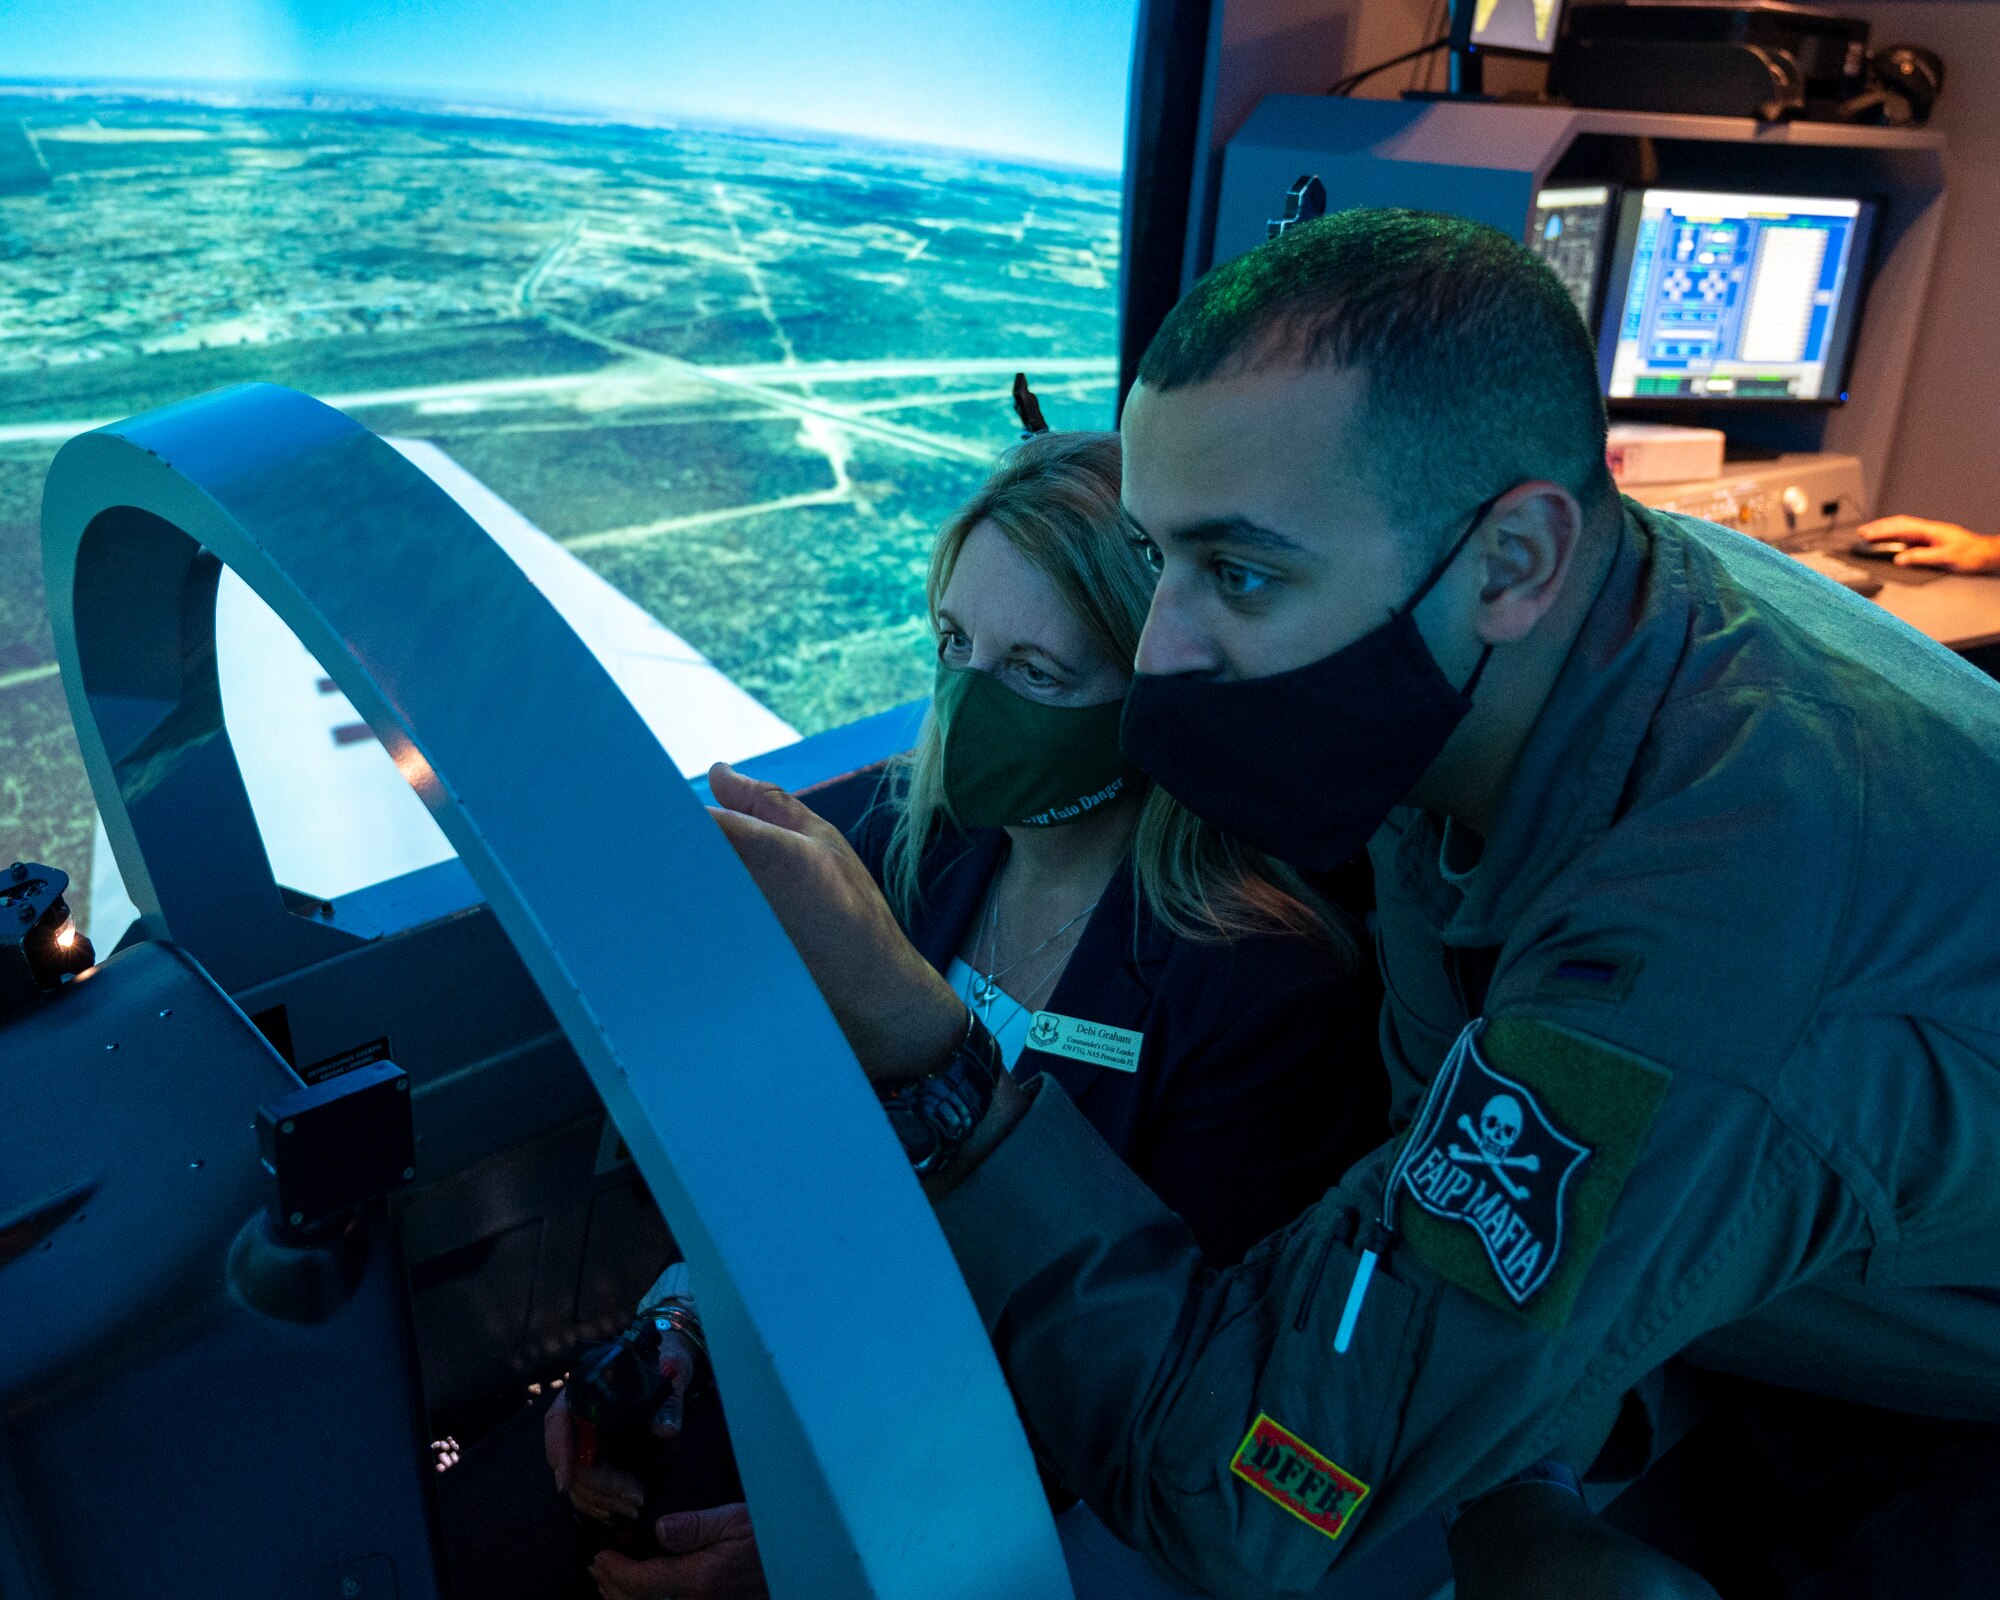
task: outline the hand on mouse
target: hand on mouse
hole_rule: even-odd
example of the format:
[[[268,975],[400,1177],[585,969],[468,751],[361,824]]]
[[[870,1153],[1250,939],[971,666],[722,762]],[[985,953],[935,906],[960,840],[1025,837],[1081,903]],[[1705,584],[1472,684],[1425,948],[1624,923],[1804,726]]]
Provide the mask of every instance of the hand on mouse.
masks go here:
[[[1893,555],[1895,565],[1929,567],[1970,574],[2000,573],[2000,536],[1981,534],[1956,524],[1904,515],[1894,515],[1869,522],[1856,531],[1862,542],[1900,541],[1909,547]]]

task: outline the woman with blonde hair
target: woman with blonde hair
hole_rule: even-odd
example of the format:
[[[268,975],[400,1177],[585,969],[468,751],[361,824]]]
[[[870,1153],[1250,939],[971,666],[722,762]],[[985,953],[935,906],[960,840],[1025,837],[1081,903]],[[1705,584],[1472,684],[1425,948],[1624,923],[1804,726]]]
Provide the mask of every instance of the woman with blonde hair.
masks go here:
[[[939,533],[926,590],[938,657],[932,705],[914,751],[799,796],[846,832],[915,946],[950,981],[999,1042],[1010,1072],[1053,1077],[1132,1169],[1184,1217],[1214,1264],[1225,1265],[1305,1209],[1359,1156],[1386,1138],[1386,1083],[1375,1040],[1377,995],[1347,917],[1318,898],[1296,874],[1196,819],[1126,762],[1119,748],[1119,715],[1155,579],[1120,505],[1120,451],[1115,433],[1038,433],[1017,446]],[[590,1570],[608,1600],[761,1596],[764,1590],[745,1506],[663,1516],[657,1536],[669,1554],[646,1562],[602,1554]],[[567,1415],[560,1405],[549,1416],[550,1464],[579,1509],[600,1519],[639,1513],[641,1486],[621,1474],[575,1471]],[[1118,1594],[1167,1593],[1080,1505],[1061,1520],[1082,1594],[1087,1566]]]
[[[1313,894],[1294,872],[1200,821],[1131,766],[1118,747],[1118,720],[1155,576],[1120,506],[1120,442],[1112,433],[1044,432],[1017,445],[939,533],[926,588],[938,656],[932,707],[916,747],[880,774],[848,778],[801,798],[846,829],[916,947],[942,971],[999,1040],[1012,1070],[1055,1077],[1122,1157],[1186,1219],[1212,1260],[1222,1265],[1304,1208],[1383,1131],[1372,968],[1364,972],[1349,919]]]

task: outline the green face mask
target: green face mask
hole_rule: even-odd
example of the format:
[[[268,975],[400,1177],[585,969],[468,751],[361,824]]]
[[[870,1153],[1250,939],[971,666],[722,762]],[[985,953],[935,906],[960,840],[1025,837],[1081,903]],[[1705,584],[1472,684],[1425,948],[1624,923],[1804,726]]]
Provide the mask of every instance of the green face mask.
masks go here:
[[[1122,755],[1118,734],[1123,701],[1085,707],[1060,707],[1034,702],[1012,691],[987,672],[955,668],[939,662],[931,705],[942,735],[944,799],[960,827],[1053,826],[1077,820],[1129,792],[1138,772]]]

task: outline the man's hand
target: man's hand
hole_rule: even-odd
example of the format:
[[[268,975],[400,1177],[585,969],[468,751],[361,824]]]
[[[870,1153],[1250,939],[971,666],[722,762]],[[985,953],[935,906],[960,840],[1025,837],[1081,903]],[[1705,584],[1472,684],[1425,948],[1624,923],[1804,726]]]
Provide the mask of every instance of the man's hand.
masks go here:
[[[1911,546],[1893,556],[1896,565],[1934,567],[1969,574],[2000,573],[2000,536],[1977,533],[1960,525],[1903,515],[1894,515],[1867,523],[1858,530],[1859,539],[1870,542],[1897,540]]]
[[[590,1571],[604,1600],[769,1600],[746,1505],[739,1503],[708,1510],[672,1513],[658,1519],[656,1537],[666,1555],[641,1561],[606,1550],[593,1561]]]
[[[716,803],[711,812],[775,911],[868,1075],[879,1082],[909,1079],[940,1068],[966,1028],[966,1010],[948,984],[909,943],[866,867],[841,833],[779,787],[743,777],[722,763],[708,773]]]

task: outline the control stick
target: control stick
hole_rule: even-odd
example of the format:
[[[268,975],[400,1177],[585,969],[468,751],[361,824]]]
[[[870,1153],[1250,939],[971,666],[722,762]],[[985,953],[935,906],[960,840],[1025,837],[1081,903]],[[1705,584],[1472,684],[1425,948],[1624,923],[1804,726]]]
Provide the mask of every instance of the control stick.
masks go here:
[[[603,1465],[632,1474],[645,1488],[645,1503],[637,1520],[618,1518],[607,1525],[579,1516],[579,1525],[598,1544],[638,1558],[660,1554],[653,1532],[654,1524],[666,1511],[684,1508],[674,1488],[690,1408],[697,1418],[713,1415],[715,1430],[720,1431],[719,1411],[689,1403],[707,1399],[709,1366],[698,1320],[678,1305],[648,1307],[615,1341],[590,1343],[580,1349],[566,1390],[573,1423],[577,1470]]]

